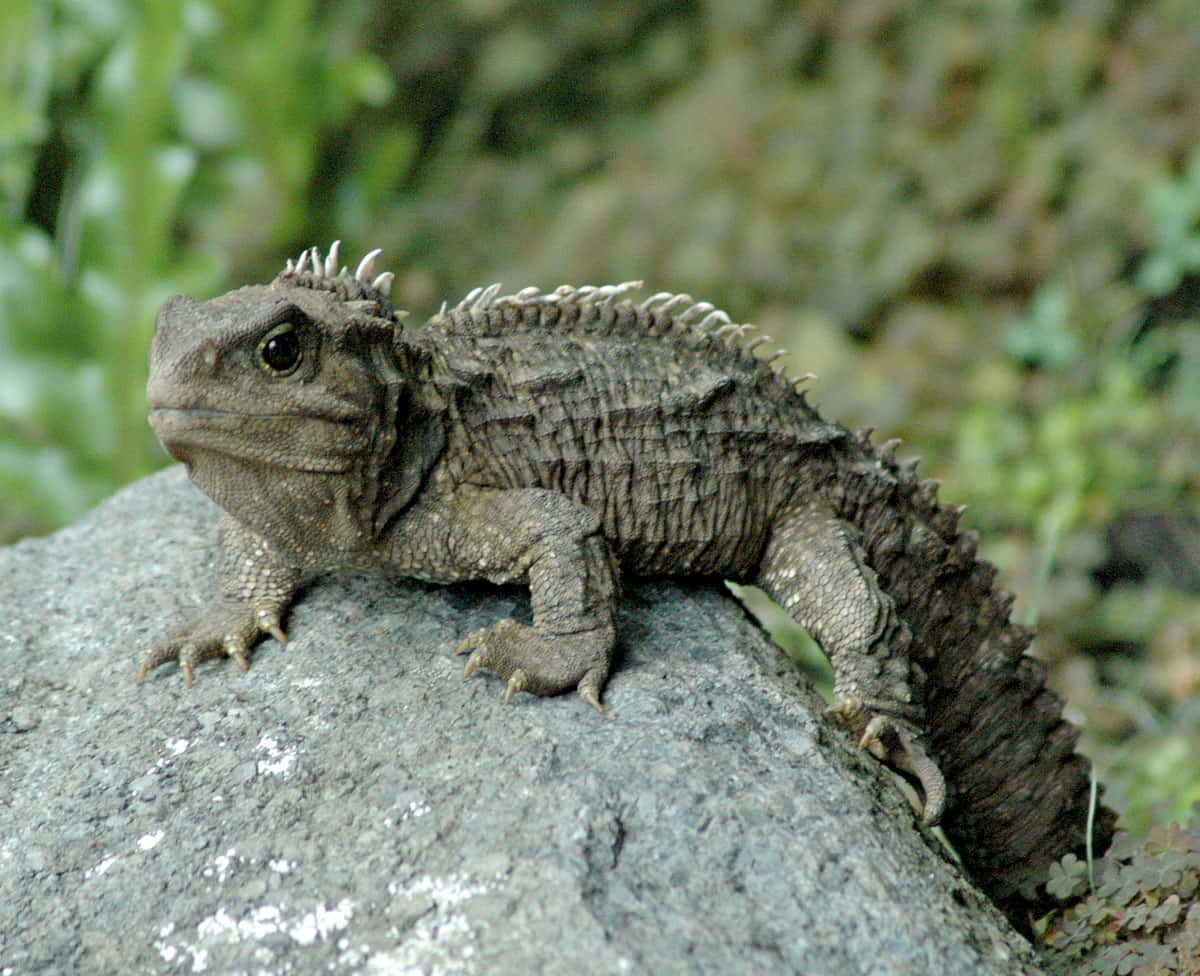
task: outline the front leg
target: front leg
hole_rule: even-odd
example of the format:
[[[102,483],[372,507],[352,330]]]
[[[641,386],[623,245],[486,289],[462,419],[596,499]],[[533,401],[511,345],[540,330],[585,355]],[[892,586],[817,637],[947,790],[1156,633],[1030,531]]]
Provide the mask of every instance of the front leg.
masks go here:
[[[457,651],[470,654],[464,676],[484,667],[508,679],[506,702],[519,690],[546,696],[576,689],[584,700],[602,712],[600,695],[608,674],[615,640],[616,567],[596,514],[561,494],[543,489],[502,490],[459,487],[444,501],[423,504],[398,526],[393,562],[398,570],[443,581],[485,579],[498,584],[528,583],[534,620],[531,628],[509,618],[468,635]]]
[[[195,665],[208,658],[227,656],[234,658],[244,672],[247,668],[246,651],[264,634],[270,634],[282,643],[287,643],[281,622],[283,613],[291,602],[301,578],[300,570],[289,564],[275,547],[224,512],[220,521],[218,579],[221,593],[197,618],[177,628],[143,656],[137,677],[139,683],[150,670],[170,661],[177,661],[190,688]]]

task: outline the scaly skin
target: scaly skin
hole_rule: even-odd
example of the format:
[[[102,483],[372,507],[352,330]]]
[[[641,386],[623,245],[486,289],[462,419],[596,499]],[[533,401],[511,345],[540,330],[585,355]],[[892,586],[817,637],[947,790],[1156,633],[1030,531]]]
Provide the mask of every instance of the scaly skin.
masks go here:
[[[336,245],[324,260],[314,247],[266,286],[250,286],[205,303],[177,297],[163,306],[151,351],[150,420],[167,449],[227,512],[221,528],[220,598],[206,613],[145,654],[139,674],[176,659],[189,683],[198,662],[230,655],[244,668],[249,647],[264,633],[283,639],[281,619],[305,576],[328,568],[378,569],[435,582],[481,579],[530,586],[533,626],[505,620],[465,637],[466,673],[486,668],[507,679],[506,701],[520,691],[546,695],[574,689],[598,710],[616,638],[615,605],[622,575],[718,576],[759,585],[817,638],[835,666],[835,714],[869,751],[923,788],[925,825],[940,820],[974,878],[1015,917],[1036,900],[1050,862],[1084,846],[1089,771],[1036,662],[1023,654],[1031,636],[1009,620],[1010,599],[993,586],[994,570],[975,560],[973,537],[958,532],[956,511],[938,506],[935,488],[861,436],[826,421],[743,338],[746,330],[708,304],[664,292],[635,303],[632,284],[499,296],[497,287],[476,291],[417,328],[403,328],[390,302],[391,275],[373,275],[374,252],[352,273],[340,267]],[[1113,817],[1099,811],[1097,847],[1106,845]]]

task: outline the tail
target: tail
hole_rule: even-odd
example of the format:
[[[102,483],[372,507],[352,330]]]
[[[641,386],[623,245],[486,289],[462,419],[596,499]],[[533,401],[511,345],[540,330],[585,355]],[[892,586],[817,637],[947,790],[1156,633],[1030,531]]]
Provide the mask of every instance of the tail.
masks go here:
[[[1084,856],[1091,795],[1090,762],[1074,751],[1079,730],[1063,718],[1061,699],[1045,687],[1045,665],[1026,654],[1033,632],[1011,620],[1012,595],[995,586],[996,568],[976,558],[977,534],[958,531],[959,510],[938,505],[936,481],[918,481],[915,462],[896,464],[894,442],[874,450],[866,430],[842,442],[847,455],[839,464],[840,516],[859,527],[868,560],[909,626],[927,674],[926,719],[931,749],[951,790],[942,826],[973,879],[1015,921],[1025,921],[1051,907],[1043,887],[1051,864],[1069,852]],[[1093,813],[1093,850],[1103,854],[1111,840],[1116,814],[1101,805]]]

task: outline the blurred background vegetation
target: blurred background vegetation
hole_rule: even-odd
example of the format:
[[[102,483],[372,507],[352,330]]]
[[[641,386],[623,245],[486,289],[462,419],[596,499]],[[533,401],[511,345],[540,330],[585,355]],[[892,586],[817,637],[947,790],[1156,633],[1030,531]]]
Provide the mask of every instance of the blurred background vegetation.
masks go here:
[[[348,254],[381,245],[397,274],[397,302],[421,314],[481,283],[597,283],[635,278],[709,299],[761,327],[790,349],[793,368],[819,374],[813,397],[830,417],[901,437],[945,483],[944,498],[970,503],[970,520],[1019,598],[1018,614],[1043,628],[1038,645],[1133,831],[1183,814],[1200,795],[1200,101],[1200,23],[1193,0],[783,3],[764,0],[553,2],[482,0],[392,4],[377,0],[17,0],[0,9],[0,535],[5,541],[60,526],[121,485],[167,462],[144,424],[144,359],[157,305],[176,291],[207,297],[241,283],[266,280],[306,245],[343,238]]]

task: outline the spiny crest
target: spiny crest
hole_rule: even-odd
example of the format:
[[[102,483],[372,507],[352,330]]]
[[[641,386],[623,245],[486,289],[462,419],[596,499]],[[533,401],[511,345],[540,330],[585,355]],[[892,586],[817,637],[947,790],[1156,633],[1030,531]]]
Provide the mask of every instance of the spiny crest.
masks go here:
[[[721,347],[752,363],[758,368],[770,371],[777,380],[788,388],[796,390],[817,377],[811,373],[787,376],[783,364],[774,365],[787,355],[787,350],[773,346],[766,356],[760,357],[753,355],[758,348],[772,344],[770,338],[762,334],[744,342],[749,333],[757,328],[753,325],[733,323],[727,313],[708,302],[697,302],[688,295],[660,291],[637,305],[638,320],[649,320],[658,332],[685,332],[703,338],[715,347]]]
[[[967,506],[944,506],[938,500],[939,480],[934,478],[918,479],[917,474],[919,459],[915,457],[897,461],[897,453],[902,441],[893,438],[876,446],[871,443],[876,428],[864,427],[855,432],[854,437],[860,449],[874,456],[881,466],[896,479],[899,489],[921,510],[936,534],[953,547],[959,559],[968,561],[975,560],[978,539],[976,532],[959,532],[959,524]]]
[[[519,319],[529,320],[522,312],[547,307],[579,307],[589,305],[595,308],[601,324],[614,326],[630,320],[649,335],[668,337],[689,336],[706,343],[713,351],[735,356],[759,369],[768,371],[785,387],[795,390],[817,377],[811,373],[787,377],[782,365],[774,365],[787,354],[785,349],[774,347],[766,357],[754,356],[755,350],[772,342],[765,334],[743,341],[756,326],[734,323],[728,314],[708,302],[698,302],[685,293],[659,292],[636,304],[630,299],[630,293],[643,288],[643,281],[629,281],[607,286],[579,286],[561,285],[552,292],[543,292],[536,287],[528,287],[509,295],[500,295],[500,283],[471,290],[454,308],[443,304],[435,320],[448,316],[459,319],[472,318],[494,312],[503,317],[506,310],[516,312]]]
[[[395,275],[389,271],[376,274],[376,263],[383,250],[377,248],[366,254],[352,273],[340,263],[340,240],[335,240],[323,258],[317,246],[306,249],[295,259],[288,259],[284,268],[274,280],[273,285],[285,284],[327,291],[332,293],[369,317],[398,321],[409,313],[392,309],[390,298]]]
[[[464,315],[486,312],[490,310],[519,309],[533,306],[594,304],[602,314],[612,311],[616,302],[632,291],[642,287],[642,282],[627,282],[617,285],[576,287],[565,285],[559,286],[553,293],[544,293],[535,286],[527,287],[512,295],[500,295],[501,283],[473,289],[452,309],[444,302],[438,314],[443,316],[449,313]]]

